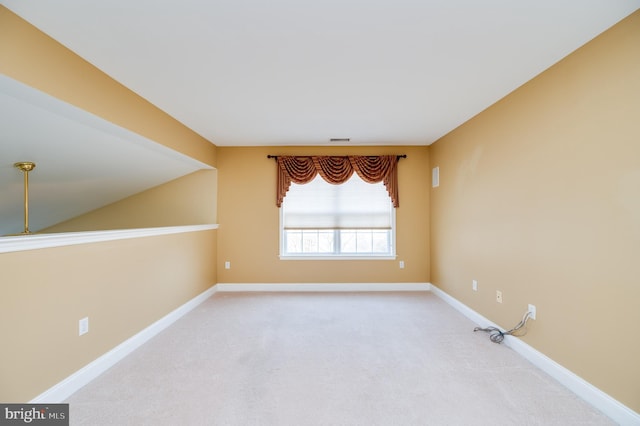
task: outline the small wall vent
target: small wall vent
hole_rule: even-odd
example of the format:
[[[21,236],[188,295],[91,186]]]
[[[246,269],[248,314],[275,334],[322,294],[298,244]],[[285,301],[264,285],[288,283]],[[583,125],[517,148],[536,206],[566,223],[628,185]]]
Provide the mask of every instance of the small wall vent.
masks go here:
[[[439,186],[439,167],[434,167],[432,170],[432,187],[434,188]]]

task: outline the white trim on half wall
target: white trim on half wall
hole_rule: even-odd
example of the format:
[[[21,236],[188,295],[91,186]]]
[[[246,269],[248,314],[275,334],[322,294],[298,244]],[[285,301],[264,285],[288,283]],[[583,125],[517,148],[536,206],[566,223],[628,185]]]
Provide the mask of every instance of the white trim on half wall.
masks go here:
[[[218,229],[218,224],[207,224],[203,225],[170,226],[162,227],[93,231],[42,234],[34,234],[15,236],[10,236],[0,237],[0,253],[14,252],[39,249],[100,242],[136,238],[192,232],[204,231],[214,229]]]

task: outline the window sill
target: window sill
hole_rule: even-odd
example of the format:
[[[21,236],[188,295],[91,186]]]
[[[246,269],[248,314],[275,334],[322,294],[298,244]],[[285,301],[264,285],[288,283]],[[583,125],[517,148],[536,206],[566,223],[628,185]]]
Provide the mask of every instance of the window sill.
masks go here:
[[[279,255],[280,260],[332,260],[336,261],[347,260],[367,260],[365,261],[374,260],[396,260],[396,255],[329,255],[324,256],[320,255]]]
[[[209,224],[205,225],[176,226],[168,227],[146,228],[115,230],[61,233],[43,234],[36,234],[0,237],[0,253],[14,252],[81,244],[135,238],[191,232],[209,230],[218,228],[218,224]]]

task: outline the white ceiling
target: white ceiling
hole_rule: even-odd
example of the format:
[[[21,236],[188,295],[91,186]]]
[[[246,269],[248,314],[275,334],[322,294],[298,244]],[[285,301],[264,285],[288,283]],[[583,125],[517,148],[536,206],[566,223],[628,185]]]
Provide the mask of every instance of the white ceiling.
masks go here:
[[[0,0],[4,5],[93,64],[219,146],[248,145],[327,145],[329,138],[351,138],[351,144],[430,144],[501,98],[640,7],[640,0],[305,0],[93,0]]]
[[[297,145],[328,145],[330,138],[350,138],[353,145],[429,145],[639,8],[640,0],[315,0],[109,0],[0,0],[0,3],[218,146]],[[30,229],[37,230],[207,166],[0,75],[0,235],[22,231],[22,174],[12,166],[15,161],[36,161],[37,167],[31,174]]]

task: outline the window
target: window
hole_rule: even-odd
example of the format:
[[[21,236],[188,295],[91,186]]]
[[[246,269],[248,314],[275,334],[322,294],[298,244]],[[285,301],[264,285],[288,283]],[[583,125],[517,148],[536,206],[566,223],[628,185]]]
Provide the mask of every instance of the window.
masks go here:
[[[395,253],[395,212],[391,200],[383,183],[372,184],[364,182],[355,172],[348,181],[339,185],[333,185],[328,183],[318,175],[309,183],[301,185],[292,183],[281,208],[281,258],[293,257],[368,258],[374,257],[385,258],[393,257]]]

